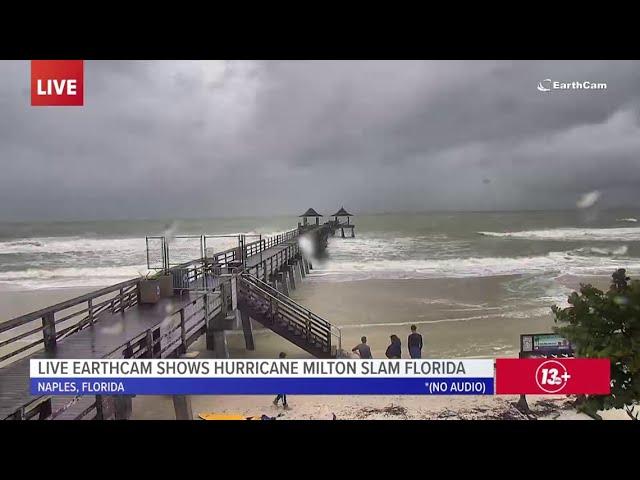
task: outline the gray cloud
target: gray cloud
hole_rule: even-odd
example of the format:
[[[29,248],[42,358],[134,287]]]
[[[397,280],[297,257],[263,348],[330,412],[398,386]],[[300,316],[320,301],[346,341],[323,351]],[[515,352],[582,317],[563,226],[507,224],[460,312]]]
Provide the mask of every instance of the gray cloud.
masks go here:
[[[117,218],[250,215],[293,213],[311,206],[328,213],[341,203],[356,211],[571,208],[583,191],[601,190],[603,206],[632,205],[640,201],[640,63],[635,61],[266,61],[255,62],[189,61],[85,61],[85,106],[81,108],[36,108],[29,105],[29,62],[0,62],[0,219]],[[546,78],[563,81],[586,80],[609,83],[606,91],[537,92],[537,82]]]

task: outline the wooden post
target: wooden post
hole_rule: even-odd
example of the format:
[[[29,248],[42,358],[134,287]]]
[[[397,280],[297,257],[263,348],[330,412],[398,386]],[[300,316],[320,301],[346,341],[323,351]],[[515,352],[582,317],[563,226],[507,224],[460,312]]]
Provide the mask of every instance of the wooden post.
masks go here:
[[[229,354],[228,347],[225,333],[222,329],[215,337],[215,358],[220,358],[229,359]]]
[[[92,299],[89,299],[88,302],[88,312],[89,320],[90,324],[94,324],[95,322],[94,314],[93,305]]]
[[[232,303],[231,307],[232,311],[237,309],[238,291],[237,278],[237,274],[233,274],[231,278],[231,283]]]
[[[96,413],[95,420],[104,420],[104,416],[103,405],[102,396],[100,395],[95,395],[95,403]]]
[[[145,337],[147,352],[146,354],[147,358],[154,358],[153,337],[152,330],[148,329],[146,333],[146,339]]]
[[[193,420],[193,414],[190,396],[182,395],[173,395],[173,403],[175,412],[175,416],[176,420]]]
[[[280,287],[279,291],[283,294],[287,296],[289,296],[289,290],[287,282],[286,274],[282,272],[278,273],[278,282]]]
[[[298,261],[298,264],[300,272],[300,276],[301,280],[306,277],[306,274],[304,265],[304,261],[303,257],[300,257]]]
[[[54,312],[49,312],[42,317],[42,321],[44,342],[45,351],[50,352],[55,350],[56,346],[56,336]]]
[[[153,352],[154,358],[159,358],[161,357],[162,347],[161,342],[162,344],[160,328],[158,328],[154,331],[152,331],[152,336],[154,344]]]
[[[526,398],[525,394],[521,394],[517,403],[516,404],[516,408],[521,412],[526,415],[530,414],[531,413],[530,406],[529,408]],[[519,358],[526,358],[522,351],[520,352],[519,353]]]
[[[251,321],[249,316],[247,312],[242,308],[240,311],[242,326],[244,334],[246,349],[251,351],[255,350],[254,340],[253,337]]]
[[[295,290],[296,286],[294,273],[293,269],[291,265],[287,265],[285,268],[288,275],[290,284],[291,290]]]
[[[132,411],[132,397],[127,395],[119,395],[113,397],[115,405],[115,420],[127,420],[130,418]]]
[[[52,413],[52,399],[50,398],[45,401],[39,405],[39,414],[38,419],[40,420],[44,420],[49,417]]]
[[[184,308],[180,310],[180,318],[181,340],[181,352],[179,352],[183,354],[186,353],[187,348],[186,339],[186,331],[184,313]]]
[[[225,314],[228,309],[226,294],[226,284],[222,283],[220,283],[219,287],[221,299],[221,311]]]
[[[96,395],[96,420],[109,420],[116,417],[116,411],[118,408],[116,400],[118,397],[114,396]]]
[[[212,318],[206,320],[206,334],[206,349],[210,351],[215,351],[215,323],[218,321],[222,321],[226,315],[226,312],[223,307],[220,312]]]

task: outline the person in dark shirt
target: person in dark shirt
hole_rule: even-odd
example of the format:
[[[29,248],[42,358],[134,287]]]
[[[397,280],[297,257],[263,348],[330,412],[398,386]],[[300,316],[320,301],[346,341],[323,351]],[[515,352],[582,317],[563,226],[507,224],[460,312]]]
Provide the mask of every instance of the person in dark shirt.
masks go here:
[[[352,349],[352,352],[356,352],[358,353],[360,358],[363,359],[369,359],[373,358],[371,352],[370,348],[367,344],[367,340],[366,336],[362,336],[364,337],[361,337],[361,343],[356,346]]]
[[[273,404],[277,406],[279,401],[282,400],[284,409],[288,411],[289,407],[287,401],[286,394],[278,394],[275,399],[274,398]],[[280,352],[279,356],[280,360],[286,358],[286,353],[284,352]]]
[[[401,359],[401,342],[398,336],[394,334],[390,336],[391,342],[387,348],[386,353],[387,358],[392,359]]]
[[[423,344],[422,336],[416,332],[417,328],[414,324],[410,328],[412,333],[408,337],[408,347],[411,359],[420,359],[422,350]]]

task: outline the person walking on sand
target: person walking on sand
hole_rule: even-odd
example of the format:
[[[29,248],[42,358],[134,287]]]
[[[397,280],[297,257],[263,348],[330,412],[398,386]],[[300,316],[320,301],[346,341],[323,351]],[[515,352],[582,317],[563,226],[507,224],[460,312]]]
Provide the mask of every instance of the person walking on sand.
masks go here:
[[[367,344],[367,340],[366,336],[361,336],[361,343],[356,346],[352,349],[352,352],[357,352],[361,359],[372,359],[371,349]]]
[[[386,357],[390,359],[401,359],[401,339],[396,335],[394,334],[390,336],[391,342],[386,351]]]
[[[282,399],[284,409],[287,410],[289,409],[287,402],[286,394],[278,394],[272,403],[276,406],[278,406],[278,402]],[[280,352],[279,356],[280,360],[286,358],[286,353],[284,352]]]
[[[421,353],[423,345],[423,341],[421,335],[417,333],[417,329],[416,325],[411,325],[410,329],[412,333],[408,337],[408,347],[411,359],[421,359]]]

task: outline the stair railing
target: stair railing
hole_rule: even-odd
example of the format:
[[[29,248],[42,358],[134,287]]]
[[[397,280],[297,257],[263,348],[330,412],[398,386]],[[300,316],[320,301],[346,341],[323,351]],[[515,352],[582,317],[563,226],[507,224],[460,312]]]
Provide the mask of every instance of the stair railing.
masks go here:
[[[308,342],[317,341],[328,348],[333,357],[341,351],[341,330],[324,319],[280,292],[267,283],[250,274],[242,274],[240,284],[246,288],[250,297],[258,296],[268,303],[270,311],[274,314],[276,309],[294,328],[298,328],[304,332]]]

